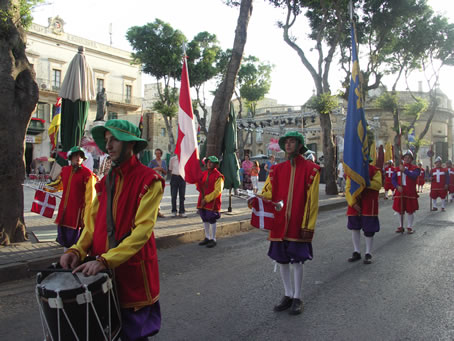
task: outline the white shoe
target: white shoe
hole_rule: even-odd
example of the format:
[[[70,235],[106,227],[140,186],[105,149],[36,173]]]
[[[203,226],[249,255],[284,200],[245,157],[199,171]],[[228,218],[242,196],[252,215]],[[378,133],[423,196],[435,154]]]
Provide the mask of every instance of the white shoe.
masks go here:
[[[181,213],[180,212],[179,217],[183,218],[187,218],[187,215],[185,213]]]
[[[177,217],[178,216],[177,212],[173,212],[172,215],[173,213],[173,217]]]

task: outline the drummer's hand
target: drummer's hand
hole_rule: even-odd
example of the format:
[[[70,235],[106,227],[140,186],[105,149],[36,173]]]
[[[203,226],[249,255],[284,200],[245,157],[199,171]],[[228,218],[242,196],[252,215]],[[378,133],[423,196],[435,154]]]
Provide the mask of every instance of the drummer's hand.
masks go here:
[[[86,276],[91,276],[95,275],[99,272],[106,269],[105,265],[102,262],[94,260],[96,261],[90,261],[82,264],[73,270],[73,273],[80,272]]]
[[[201,205],[202,207],[205,206],[206,202],[206,200],[204,199],[201,200]]]
[[[65,269],[72,269],[76,267],[79,263],[79,258],[76,254],[72,252],[68,252],[68,253],[63,254],[60,259],[60,265]]]

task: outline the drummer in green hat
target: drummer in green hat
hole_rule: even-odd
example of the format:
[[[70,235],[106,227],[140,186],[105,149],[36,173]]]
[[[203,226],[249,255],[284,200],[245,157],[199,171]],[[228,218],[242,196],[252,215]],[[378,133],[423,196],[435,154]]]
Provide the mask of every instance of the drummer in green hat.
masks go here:
[[[320,172],[320,167],[312,161],[304,159],[303,154],[308,150],[305,144],[304,136],[296,131],[289,131],[279,139],[279,146],[286,154],[288,160],[277,164],[272,167],[261,194],[263,198],[272,202],[276,208],[273,212],[274,218],[268,237],[270,244],[268,256],[280,265],[280,272],[284,288],[284,294],[278,304],[274,306],[274,311],[279,312],[288,310],[290,315],[299,315],[303,310],[302,294],[303,262],[313,259],[312,242],[318,211],[318,203]],[[263,214],[260,210],[259,214]]]
[[[126,120],[109,120],[102,126],[97,126],[92,129],[92,135],[99,148],[110,155],[112,162],[112,167],[109,173],[96,185],[97,195],[84,230],[77,244],[72,246],[59,260],[63,268],[72,268],[74,272],[80,271],[85,275],[94,275],[105,269],[115,269],[115,281],[121,308],[122,323],[121,340],[142,340],[157,333],[160,329],[161,319],[159,300],[159,281],[157,253],[153,229],[156,222],[159,204],[162,197],[165,183],[163,178],[152,169],[142,164],[135,155],[147,146],[147,142],[141,138],[139,128]],[[97,259],[82,264],[88,253]]]

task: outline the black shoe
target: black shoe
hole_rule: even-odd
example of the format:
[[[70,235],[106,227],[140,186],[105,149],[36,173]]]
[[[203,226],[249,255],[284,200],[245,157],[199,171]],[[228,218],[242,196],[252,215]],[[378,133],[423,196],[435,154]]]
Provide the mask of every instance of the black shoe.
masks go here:
[[[287,296],[284,296],[281,301],[278,305],[274,306],[273,310],[276,312],[284,311],[292,306],[293,299]]]
[[[216,244],[217,244],[215,240],[209,240],[206,246],[208,248],[212,248],[216,246]]]
[[[348,258],[348,262],[353,262],[357,261],[361,259],[361,257],[360,253],[356,252],[353,252],[352,257],[350,258]]]
[[[207,245],[210,241],[208,238],[206,238],[201,242],[198,244],[201,246]]]
[[[298,315],[302,313],[303,309],[303,301],[302,303],[301,299],[295,299],[297,298],[293,299],[292,305],[291,305],[289,313],[291,315]]]
[[[367,253],[366,252],[365,258],[363,262],[365,264],[371,264],[372,262],[372,255]]]

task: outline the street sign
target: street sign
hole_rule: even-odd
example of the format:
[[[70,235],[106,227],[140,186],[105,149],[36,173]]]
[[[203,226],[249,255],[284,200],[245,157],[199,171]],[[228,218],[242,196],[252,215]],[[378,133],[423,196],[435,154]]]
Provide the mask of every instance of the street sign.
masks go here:
[[[434,152],[431,150],[430,149],[427,153],[427,156],[430,158],[434,156]]]

